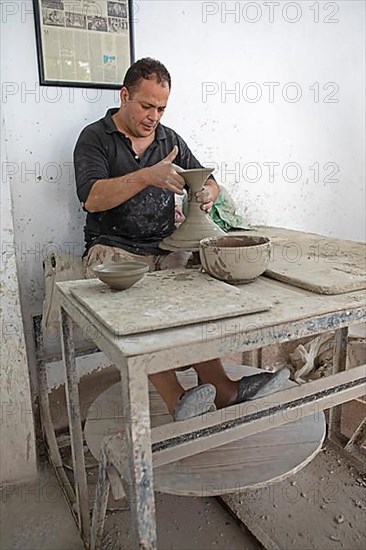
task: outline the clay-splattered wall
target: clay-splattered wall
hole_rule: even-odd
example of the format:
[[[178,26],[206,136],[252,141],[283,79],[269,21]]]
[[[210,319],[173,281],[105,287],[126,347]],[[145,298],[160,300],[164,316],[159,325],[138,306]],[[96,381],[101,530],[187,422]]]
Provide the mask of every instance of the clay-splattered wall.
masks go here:
[[[364,209],[365,187],[365,68],[364,57],[365,25],[365,3],[356,1],[324,2],[280,2],[275,6],[270,2],[163,2],[155,2],[147,18],[142,4],[138,35],[143,37],[139,51],[144,54],[150,53],[149,44],[162,22],[175,21],[164,29],[164,39],[154,41],[154,53],[163,58],[167,65],[174,68],[175,84],[169,110],[166,117],[184,135],[203,161],[212,162],[218,169],[216,175],[232,192],[242,212],[253,222],[311,231],[343,238],[365,240],[365,216]]]

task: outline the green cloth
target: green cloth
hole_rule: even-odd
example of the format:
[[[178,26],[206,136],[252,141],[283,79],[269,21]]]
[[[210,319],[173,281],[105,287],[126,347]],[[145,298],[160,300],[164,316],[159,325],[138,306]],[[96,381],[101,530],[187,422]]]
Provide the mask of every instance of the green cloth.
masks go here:
[[[222,229],[227,232],[231,230],[236,230],[240,229],[247,230],[251,229],[251,226],[245,222],[244,218],[240,214],[236,212],[236,206],[234,201],[225,187],[219,185],[220,192],[218,197],[212,208],[211,215],[212,220]],[[186,195],[183,199],[182,209],[184,215],[187,215],[188,209],[188,200]]]
[[[226,188],[220,185],[220,193],[212,208],[211,215],[214,222],[222,229],[227,232],[231,230],[243,229],[247,230],[251,229],[250,225],[246,223],[244,219],[240,214],[236,212],[236,206],[234,201],[228,192]]]

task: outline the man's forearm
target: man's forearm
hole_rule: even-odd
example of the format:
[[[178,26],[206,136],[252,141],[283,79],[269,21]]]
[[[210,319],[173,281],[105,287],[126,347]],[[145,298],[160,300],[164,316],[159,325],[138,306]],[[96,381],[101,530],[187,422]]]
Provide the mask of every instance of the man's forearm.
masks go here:
[[[152,166],[143,168],[127,175],[111,179],[97,180],[94,184],[84,205],[85,209],[90,212],[99,212],[108,210],[120,205],[150,185],[152,185],[173,193],[183,194],[184,179],[177,172],[172,162],[178,153],[178,148],[176,145],[169,154],[159,162]]]
[[[99,212],[111,209],[123,203],[144,189],[148,185],[146,172],[145,168],[126,175],[115,178],[99,180],[95,182],[84,205],[85,209],[89,212]]]

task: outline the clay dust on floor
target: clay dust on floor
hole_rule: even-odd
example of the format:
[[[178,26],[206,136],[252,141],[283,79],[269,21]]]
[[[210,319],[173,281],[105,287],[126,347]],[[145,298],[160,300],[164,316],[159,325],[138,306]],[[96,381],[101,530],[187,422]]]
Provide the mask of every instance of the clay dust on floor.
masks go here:
[[[61,489],[50,467],[48,465],[39,470],[39,478],[36,482],[25,483],[12,487],[2,487],[1,494],[0,515],[1,519],[0,532],[0,550],[82,550],[83,546],[75,523]]]
[[[334,446],[328,443],[317,457],[301,471],[282,482],[256,491],[244,491],[223,497],[223,501],[266,547],[273,550],[364,550],[366,537],[366,478],[344,459]],[[1,550],[81,550],[83,547],[75,525],[60,488],[50,469],[46,468],[41,473],[39,482],[21,485],[14,489],[3,489],[1,503]],[[263,547],[224,510],[216,498],[195,498],[156,494],[158,541],[158,550],[208,550],[213,548],[220,550],[258,550]],[[131,550],[130,511],[124,510],[108,512],[102,550]]]
[[[0,550],[82,550],[83,546],[73,519],[60,487],[49,466],[40,471],[40,478],[37,482],[20,485],[15,488],[3,488],[1,497],[1,529]],[[156,494],[158,545],[159,550],[208,550],[214,548],[221,550],[259,550],[262,546],[255,541],[250,533],[246,533],[235,519],[224,510],[214,498],[195,498]],[[131,516],[129,510],[107,512],[102,550],[129,550],[133,548],[131,540]]]
[[[366,546],[366,477],[346,461],[334,445],[328,442],[310,464],[298,473],[277,484],[255,491],[244,491],[223,497],[224,503],[247,525],[254,535],[270,549],[291,550],[365,550]]]
[[[203,498],[181,497],[163,494],[156,494],[157,533],[159,550],[259,550],[263,547],[245,530],[241,528],[236,519],[226,512],[215,498]],[[131,548],[130,511],[109,512],[106,521],[106,528],[102,544],[103,550],[127,550]]]

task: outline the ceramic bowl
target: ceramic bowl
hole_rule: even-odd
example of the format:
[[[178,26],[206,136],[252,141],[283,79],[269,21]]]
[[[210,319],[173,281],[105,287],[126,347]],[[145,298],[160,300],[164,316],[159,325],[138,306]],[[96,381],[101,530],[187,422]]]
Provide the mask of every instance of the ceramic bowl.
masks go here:
[[[131,262],[115,263],[111,262],[111,263],[100,264],[92,269],[97,278],[112,288],[119,290],[123,290],[131,287],[138,281],[144,277],[145,273],[149,271],[149,266],[142,262]]]
[[[271,245],[270,241],[267,237],[246,235],[244,236],[234,236],[214,237],[206,238],[200,241],[200,246],[199,251],[201,263],[205,271],[212,276],[227,283],[238,284],[248,283],[254,280],[265,271],[269,264],[271,252]]]

